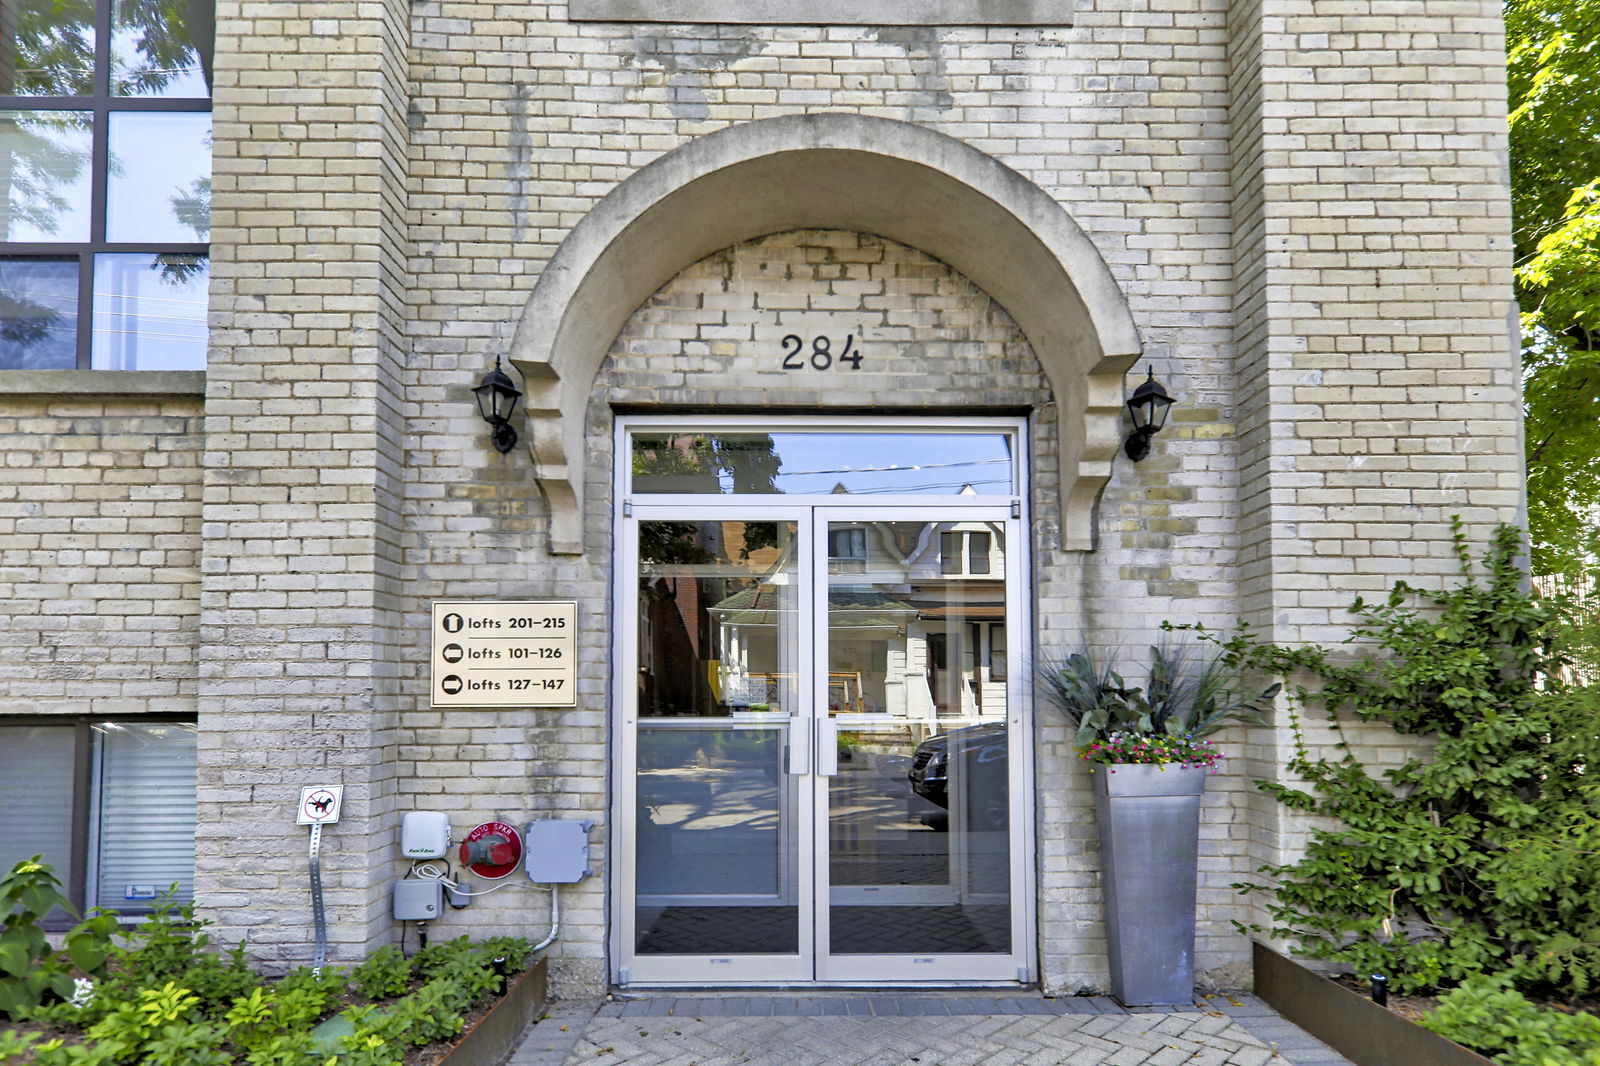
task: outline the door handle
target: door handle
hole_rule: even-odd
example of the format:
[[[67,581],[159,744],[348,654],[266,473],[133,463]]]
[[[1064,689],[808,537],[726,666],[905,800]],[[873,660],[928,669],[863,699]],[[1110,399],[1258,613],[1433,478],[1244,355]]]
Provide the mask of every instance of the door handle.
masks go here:
[[[811,740],[808,720],[800,716],[790,716],[787,731],[787,742],[784,749],[785,771],[790,774],[801,775],[810,773]]]
[[[831,719],[818,719],[817,725],[816,752],[815,756],[816,772],[818,776],[835,776],[839,773],[838,742],[839,729],[837,722]]]

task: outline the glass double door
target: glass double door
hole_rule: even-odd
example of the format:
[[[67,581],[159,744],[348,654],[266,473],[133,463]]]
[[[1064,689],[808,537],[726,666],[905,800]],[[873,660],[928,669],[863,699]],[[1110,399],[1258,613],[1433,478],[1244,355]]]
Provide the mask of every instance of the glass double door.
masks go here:
[[[631,626],[618,645],[624,682],[619,783],[620,978],[627,983],[1013,981],[1025,976],[1022,883],[1019,678],[1009,650],[1018,647],[1017,522],[994,504],[947,508],[751,505],[721,500],[710,506],[635,505],[622,530]]]

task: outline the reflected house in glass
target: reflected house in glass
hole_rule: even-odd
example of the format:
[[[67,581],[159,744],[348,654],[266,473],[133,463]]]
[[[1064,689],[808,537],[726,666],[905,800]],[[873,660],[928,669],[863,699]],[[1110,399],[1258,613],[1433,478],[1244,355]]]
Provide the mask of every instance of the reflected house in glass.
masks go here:
[[[990,656],[1007,624],[1008,522],[994,520],[900,521],[853,518],[851,492],[830,492],[821,503],[770,502],[768,510],[798,512],[796,521],[653,518],[647,492],[660,488],[659,462],[635,463],[632,477],[648,491],[635,499],[639,610],[634,768],[622,786],[634,788],[633,863],[625,872],[630,972],[665,973],[725,956],[747,968],[803,975],[814,966],[848,967],[882,955],[949,959],[945,966],[1010,973],[1018,909],[1012,908],[1011,761],[1005,670],[992,682]],[[673,487],[698,486],[710,514],[727,507],[719,482],[697,470]],[[816,456],[780,448],[773,484],[783,484],[789,464],[814,465]],[[849,440],[812,433],[811,446],[842,446]],[[996,506],[968,495],[963,506],[991,512]],[[752,495],[736,494],[735,510],[753,507]],[[899,477],[926,477],[908,466]]]
[[[830,710],[846,713],[884,713],[915,721],[1005,713],[1004,625],[1005,609],[1002,583],[991,576],[1003,573],[1002,535],[984,523],[925,524],[878,522],[830,530],[829,573],[860,576],[861,583],[829,583],[828,613],[831,646],[827,701]],[[708,609],[718,626],[715,661],[720,701],[735,709],[781,709],[776,635],[780,611],[794,612],[793,592],[786,584],[764,583],[741,589]]]
[[[640,705],[648,715],[726,715],[745,692],[741,682],[731,682],[723,666],[733,641],[739,645],[734,653],[747,663],[759,662],[772,682],[761,690],[769,699],[745,702],[784,703],[775,679],[783,676],[778,614],[784,613],[789,634],[796,619],[792,584],[785,576],[792,568],[793,525],[785,523],[721,522],[649,522],[641,531],[640,618]],[[731,631],[717,617],[716,604],[742,596],[762,599],[763,633]],[[788,674],[794,675],[791,655]]]
[[[912,635],[917,612],[911,605],[876,592],[840,588],[829,592],[829,617],[838,656],[833,666],[866,664],[866,669],[829,669],[827,701],[829,709],[846,713],[893,713],[904,718],[909,713],[904,700],[884,706],[867,706],[865,692],[888,692],[887,664],[892,657],[909,664],[908,647],[919,638]],[[721,630],[718,670],[724,701],[734,710],[782,710],[779,695],[784,674],[780,674],[776,643],[777,615],[787,597],[781,585],[744,589],[709,609]]]

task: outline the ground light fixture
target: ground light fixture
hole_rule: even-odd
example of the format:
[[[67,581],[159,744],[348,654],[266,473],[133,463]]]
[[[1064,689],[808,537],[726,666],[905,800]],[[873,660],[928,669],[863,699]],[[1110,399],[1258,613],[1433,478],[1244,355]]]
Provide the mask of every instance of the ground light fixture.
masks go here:
[[[508,452],[517,444],[518,436],[510,424],[510,419],[522,394],[515,386],[512,380],[502,369],[497,355],[495,368],[485,375],[480,384],[472,390],[476,396],[481,416],[492,428],[492,441],[496,449],[503,454]]]
[[[1127,401],[1135,428],[1125,443],[1125,452],[1130,459],[1136,462],[1147,456],[1150,449],[1150,439],[1163,427],[1169,408],[1175,401],[1154,377],[1152,368],[1145,382],[1140,384]]]

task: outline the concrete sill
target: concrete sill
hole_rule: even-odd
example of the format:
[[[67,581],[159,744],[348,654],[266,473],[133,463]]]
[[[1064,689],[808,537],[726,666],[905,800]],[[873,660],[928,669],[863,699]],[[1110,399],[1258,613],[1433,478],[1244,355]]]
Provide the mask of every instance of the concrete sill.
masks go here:
[[[44,396],[73,397],[96,396],[204,396],[207,376],[204,371],[116,371],[94,370],[0,370],[0,396]]]

